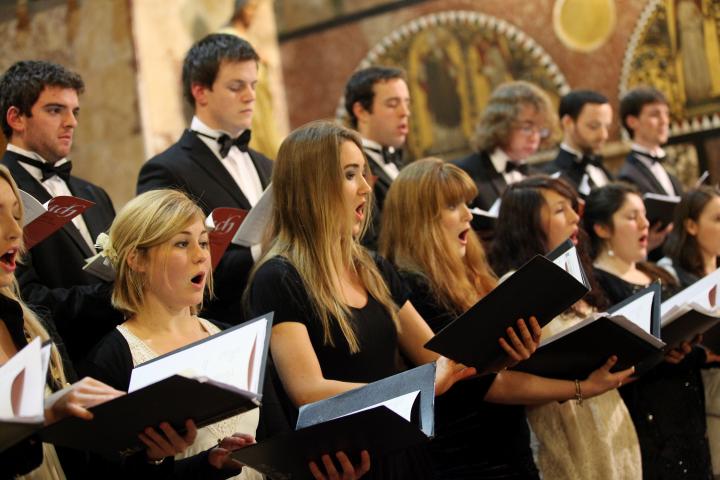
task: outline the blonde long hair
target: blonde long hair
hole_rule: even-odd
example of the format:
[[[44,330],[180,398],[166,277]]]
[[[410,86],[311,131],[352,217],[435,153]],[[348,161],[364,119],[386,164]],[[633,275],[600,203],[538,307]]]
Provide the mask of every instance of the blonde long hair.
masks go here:
[[[0,287],[0,294],[18,303],[22,309],[23,319],[23,328],[26,339],[30,341],[39,336],[43,343],[51,340],[49,335],[36,315],[22,300],[20,296],[20,290],[16,279],[14,278],[11,285],[4,287]],[[54,389],[59,389],[63,387],[67,381],[61,357],[55,345],[52,345],[51,350],[50,365],[49,365],[51,377],[54,383]],[[0,175],[10,186],[18,202],[20,213],[20,219],[18,223],[22,226],[24,215],[24,210],[17,186],[8,169],[4,166],[0,164]]]
[[[137,314],[144,303],[145,293],[145,274],[130,268],[128,260],[136,251],[138,255],[146,256],[149,249],[164,244],[194,221],[204,222],[205,217],[200,207],[181,191],[168,189],[147,191],[128,202],[118,214],[110,227],[109,238],[103,250],[115,268],[116,276],[112,296],[112,305],[128,317]],[[208,271],[207,290],[212,295],[213,284],[212,271]],[[191,313],[196,314],[202,305],[191,306]]]
[[[331,334],[331,324],[337,323],[353,354],[359,351],[358,339],[350,322],[351,312],[341,299],[333,279],[346,267],[358,276],[370,295],[386,309],[396,323],[398,307],[394,304],[388,288],[373,258],[350,232],[345,214],[341,210],[344,204],[342,189],[343,175],[341,164],[341,146],[349,141],[362,151],[360,139],[355,132],[327,121],[316,121],[298,128],[287,137],[280,147],[274,167],[272,180],[274,205],[272,216],[270,240],[267,251],[255,267],[248,284],[252,283],[256,271],[267,261],[277,256],[287,259],[299,273],[314,309],[322,324],[325,344],[336,346]],[[370,215],[371,201],[369,197],[362,232],[366,228]],[[249,300],[245,291],[245,301]]]
[[[441,211],[448,206],[471,201],[477,195],[477,188],[469,176],[459,168],[436,158],[428,158],[414,162],[403,169],[391,185],[384,203],[380,241],[380,252],[400,269],[424,276],[428,281],[432,291],[441,304],[452,312],[461,313],[470,307],[497,285],[497,278],[488,265],[483,247],[473,230],[468,231],[466,256],[455,255],[443,232],[441,222]]]

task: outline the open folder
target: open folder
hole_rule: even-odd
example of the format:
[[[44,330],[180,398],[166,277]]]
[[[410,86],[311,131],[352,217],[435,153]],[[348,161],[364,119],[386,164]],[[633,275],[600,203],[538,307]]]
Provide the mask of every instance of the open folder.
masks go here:
[[[221,207],[213,210],[207,218],[205,223],[209,230],[208,238],[210,245],[211,261],[213,270],[216,268],[225,252],[248,214],[248,211],[242,209],[227,207]]]
[[[573,242],[567,241],[546,257],[539,255],[535,256],[477,303],[434,336],[425,347],[463,364],[476,367],[481,371],[501,365],[506,354],[499,345],[498,339],[506,336],[506,327],[515,327],[519,318],[527,320],[532,316],[536,317],[541,326],[545,325],[580,299],[590,290]]]
[[[669,347],[675,347],[683,341],[691,341],[699,334],[704,334],[715,327],[720,321],[720,304],[718,297],[720,286],[720,269],[717,269],[664,302],[661,306],[661,313],[662,337]]]
[[[639,373],[654,365],[661,357],[665,343],[658,338],[659,332],[660,284],[654,283],[626,300],[612,307],[606,312],[594,315],[542,341],[534,354],[530,358],[513,367],[517,370],[546,377],[566,379],[584,379],[593,371],[601,366],[613,355],[617,355],[618,361],[611,371],[617,371],[636,366]]]
[[[662,229],[666,228],[668,224],[672,223],[675,209],[682,198],[674,195],[666,195],[651,193],[644,193],[643,198],[647,212],[646,216],[651,226],[660,223]]]
[[[44,204],[40,202],[27,192],[20,190],[20,198],[25,213],[23,229],[24,245],[28,250],[61,228],[75,217],[85,212],[90,207],[95,203],[82,198],[70,196],[56,196]]]
[[[362,450],[368,450],[372,461],[386,454],[408,448],[421,443],[434,436],[434,396],[435,364],[427,364],[339,395],[300,407],[296,431],[279,435],[254,445],[236,451],[232,454],[235,459],[273,478],[312,479],[307,463],[312,460],[318,461],[323,453],[333,456],[336,451],[343,450],[352,460]]]
[[[92,408],[94,418],[88,422],[71,416],[41,431],[42,440],[53,444],[102,453],[127,455],[143,448],[137,436],[146,426],[156,426],[165,421],[169,423],[179,432],[184,432],[185,420],[192,419],[199,428],[260,406],[262,388],[273,315],[270,313],[141,364],[133,370],[128,394]]]
[[[44,420],[44,393],[46,376],[50,355],[50,343],[42,347],[40,338],[38,336],[0,367],[0,453],[26,438],[43,426]]]

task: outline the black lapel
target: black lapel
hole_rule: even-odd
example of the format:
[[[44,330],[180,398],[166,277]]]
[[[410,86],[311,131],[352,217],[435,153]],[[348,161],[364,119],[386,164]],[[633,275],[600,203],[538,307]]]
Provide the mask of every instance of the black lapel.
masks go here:
[[[238,204],[242,208],[250,209],[250,203],[244,195],[239,187],[228,171],[210,149],[193,133],[188,130],[186,130],[180,140],[181,147],[187,151],[190,158],[204,171],[212,178],[217,185],[225,190]]]
[[[638,172],[648,183],[652,185],[655,193],[660,193],[667,194],[666,190],[651,171],[636,157],[634,153],[631,152],[629,159],[630,164],[634,166]]]
[[[490,155],[486,152],[482,152],[480,155],[479,163],[484,171],[483,176],[489,180],[498,198],[501,197],[508,185],[504,177],[503,173],[497,171],[491,160]]]
[[[248,153],[254,165],[262,186],[264,190],[271,181],[271,171],[266,171],[265,167],[260,162],[262,161],[261,154],[253,150],[248,150]]]

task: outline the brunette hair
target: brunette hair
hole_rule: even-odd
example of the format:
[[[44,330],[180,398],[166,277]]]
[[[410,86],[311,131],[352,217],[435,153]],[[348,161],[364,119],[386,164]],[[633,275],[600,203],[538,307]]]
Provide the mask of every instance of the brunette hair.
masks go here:
[[[412,163],[404,168],[393,182],[387,194],[384,205],[380,238],[380,252],[400,269],[424,276],[427,280],[434,295],[444,307],[459,314],[469,308],[496,286],[497,278],[489,267],[482,245],[473,230],[468,231],[466,253],[464,257],[452,254],[441,225],[441,209],[471,202],[477,194],[477,187],[470,177],[461,169],[438,158],[427,158]]]
[[[717,187],[701,186],[686,193],[676,208],[673,223],[673,228],[666,241],[664,248],[665,254],[669,257],[682,269],[700,277],[705,275],[704,266],[699,244],[696,237],[688,233],[686,225],[689,219],[697,223],[704,209],[713,198],[720,197],[720,191]]]

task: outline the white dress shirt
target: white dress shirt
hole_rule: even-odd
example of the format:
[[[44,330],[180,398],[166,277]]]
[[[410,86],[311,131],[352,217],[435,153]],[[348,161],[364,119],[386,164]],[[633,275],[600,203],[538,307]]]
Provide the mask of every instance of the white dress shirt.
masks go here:
[[[59,196],[74,196],[66,183],[63,179],[56,175],[51,176],[44,181],[42,179],[42,171],[37,167],[20,162],[20,165],[34,178],[38,181],[53,198]],[[82,215],[77,215],[71,220],[92,251],[96,252],[95,244],[84,220]],[[12,144],[8,144],[6,149],[12,152],[25,157],[47,163],[47,161],[35,152],[31,152]],[[68,162],[67,159],[61,159],[53,165],[58,166]]]
[[[605,173],[602,169],[594,165],[589,164],[585,166],[585,171],[588,176],[592,181],[596,187],[603,187],[609,183],[609,179]],[[582,158],[583,154],[564,143],[561,143],[560,148],[576,156],[578,163]]]
[[[505,172],[507,163],[512,161],[506,153],[502,149],[498,147],[490,154],[490,159],[497,172],[503,174],[505,180],[508,185],[524,180],[525,176],[520,171],[516,170],[509,172]],[[525,162],[514,162],[519,165]]]
[[[368,157],[379,166],[380,166],[393,182],[399,173],[399,168],[395,163],[391,162],[386,163],[383,157],[382,152],[383,147],[377,142],[364,138],[362,138],[362,145],[365,152]]]
[[[254,206],[262,195],[263,189],[258,172],[248,152],[243,152],[234,145],[231,148],[227,156],[223,159],[220,154],[220,146],[217,140],[221,135],[230,133],[212,129],[206,125],[197,117],[193,117],[190,128],[191,130],[204,134],[197,137],[204,142],[215,155],[231,176],[249,202],[251,206]],[[212,138],[204,136],[207,135]]]
[[[641,154],[635,156],[642,164],[646,166],[655,177],[664,189],[668,195],[677,195],[669,175],[662,164],[644,156],[642,154],[652,155],[658,158],[664,158],[666,154],[663,149],[659,147],[651,151],[637,144],[633,143],[631,149],[638,152]]]

